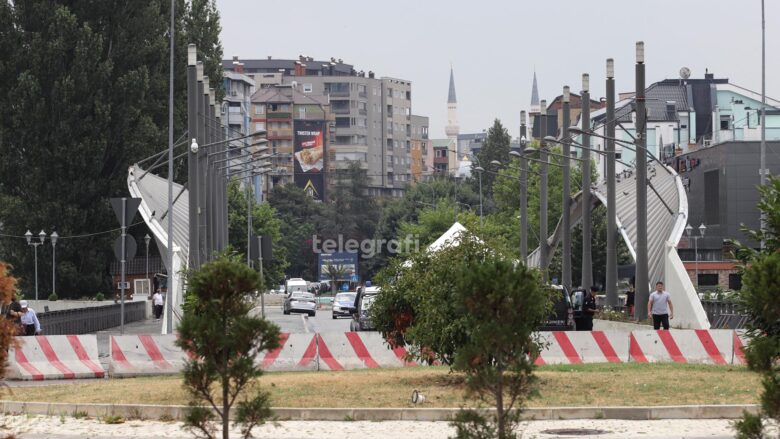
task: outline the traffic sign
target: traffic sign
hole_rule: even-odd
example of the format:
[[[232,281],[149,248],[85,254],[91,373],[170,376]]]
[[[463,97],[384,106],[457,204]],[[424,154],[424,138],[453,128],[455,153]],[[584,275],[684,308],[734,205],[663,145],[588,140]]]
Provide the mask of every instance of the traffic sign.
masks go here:
[[[128,234],[126,237],[126,251],[125,260],[128,261],[134,259],[137,249],[137,244],[133,236]],[[121,254],[122,244],[122,236],[118,236],[114,243],[114,253],[116,258],[120,261],[123,259]]]
[[[359,280],[357,275],[355,274],[353,274],[351,279],[353,283],[354,282],[357,282]]]
[[[110,199],[113,210],[121,226],[128,226],[131,224],[141,202],[141,198],[121,198],[118,197]],[[122,209],[123,200],[126,200],[125,215],[124,222],[122,216],[123,207]]]

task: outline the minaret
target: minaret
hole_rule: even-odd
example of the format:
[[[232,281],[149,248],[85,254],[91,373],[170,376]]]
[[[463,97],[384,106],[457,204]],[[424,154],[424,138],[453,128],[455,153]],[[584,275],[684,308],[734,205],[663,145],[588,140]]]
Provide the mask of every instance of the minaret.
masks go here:
[[[532,89],[531,104],[529,110],[529,126],[530,128],[528,138],[532,138],[533,129],[534,123],[535,118],[540,115],[542,110],[540,107],[540,103],[538,90],[537,79],[535,69],[534,71]]]
[[[457,104],[453,70],[451,66],[449,85],[449,90],[447,106],[448,119],[448,123],[445,129],[446,136],[454,146],[455,150],[459,153],[458,148],[458,141],[459,129],[457,113]],[[448,157],[448,162],[451,163],[450,169],[454,168],[457,161],[456,153],[450,153],[450,157]]]

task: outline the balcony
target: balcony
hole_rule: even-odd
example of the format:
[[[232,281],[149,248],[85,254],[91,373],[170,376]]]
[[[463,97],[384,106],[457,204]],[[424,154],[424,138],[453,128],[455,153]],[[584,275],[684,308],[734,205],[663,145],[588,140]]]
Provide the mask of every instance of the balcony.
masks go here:
[[[358,93],[359,97],[364,98],[368,97],[367,96],[367,92],[363,91],[362,91]]]
[[[350,108],[348,107],[331,107],[331,112],[335,114],[349,114],[350,112]]]
[[[228,114],[228,124],[231,125],[239,125],[243,126],[245,121],[244,115],[245,114],[232,112]]]
[[[291,118],[292,114],[291,112],[268,112],[267,115],[267,119],[270,120],[288,120]]]
[[[434,157],[433,163],[436,164],[442,164],[447,165],[449,164],[448,157]]]
[[[348,97],[350,96],[350,92],[349,90],[343,91],[339,90],[337,91],[330,91],[328,92],[331,97]]]
[[[363,116],[367,115],[367,110],[365,109],[359,109],[358,112],[361,115],[365,115]]]
[[[267,138],[270,140],[288,140],[292,139],[292,129],[276,129],[267,131]]]

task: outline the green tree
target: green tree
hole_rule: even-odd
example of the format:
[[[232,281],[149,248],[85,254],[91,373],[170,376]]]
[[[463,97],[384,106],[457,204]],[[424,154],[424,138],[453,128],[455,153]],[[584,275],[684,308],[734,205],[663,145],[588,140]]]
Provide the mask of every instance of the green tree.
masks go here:
[[[324,204],[316,202],[306,195],[304,191],[293,184],[278,186],[269,194],[268,202],[276,211],[276,216],[279,220],[281,237],[280,244],[283,247],[289,263],[286,273],[292,277],[301,277],[307,279],[315,279],[317,274],[317,256],[314,252],[312,239],[317,233],[318,228],[324,223]]]
[[[183,371],[185,385],[193,402],[185,418],[185,425],[194,432],[208,438],[215,438],[214,411],[221,418],[222,439],[229,439],[229,418],[232,407],[237,403],[235,421],[242,426],[243,438],[250,438],[253,427],[262,423],[271,416],[268,392],[256,392],[250,396],[247,387],[264,373],[255,360],[260,352],[279,348],[279,328],[267,320],[253,316],[250,312],[254,306],[252,292],[263,289],[262,281],[258,274],[238,258],[223,256],[206,264],[191,274],[184,306],[184,314],[178,327],[179,336],[175,343],[189,355]]]
[[[750,341],[745,351],[748,367],[762,375],[762,384],[763,390],[760,397],[760,413],[756,415],[745,413],[742,420],[736,422],[737,439],[754,439],[770,437],[764,430],[763,420],[767,418],[780,423],[780,303],[777,299],[780,294],[780,178],[770,177],[767,185],[759,188],[761,199],[758,205],[759,210],[766,216],[766,227],[764,231],[747,231],[749,236],[757,241],[764,241],[764,250],[758,251],[742,246],[738,254],[744,265],[742,288],[740,292],[740,299],[742,307],[750,319],[748,334]]]
[[[325,273],[330,280],[330,292],[337,292],[337,282],[344,279],[344,277],[348,272],[346,265],[335,265],[327,263],[324,268]]]
[[[289,265],[287,257],[287,249],[282,242],[282,223],[277,216],[277,211],[268,203],[259,204],[255,202],[249,188],[240,189],[238,181],[232,180],[228,186],[229,243],[233,249],[244,255],[246,261],[247,247],[247,217],[248,199],[251,206],[252,216],[252,231],[254,235],[268,237],[272,240],[272,257],[264,256],[264,263],[263,280],[265,284],[270,286],[282,283],[285,277],[285,271]]]
[[[499,120],[495,119],[493,126],[488,129],[487,136],[477,155],[477,160],[473,163],[472,172],[472,176],[476,176],[477,172],[474,168],[481,165],[486,170],[491,166],[491,162],[496,160],[502,163],[510,163],[510,148],[511,138],[507,130],[503,126]],[[491,200],[493,196],[493,186],[496,176],[490,173],[483,173],[482,178],[482,186],[483,196]],[[474,188],[478,191],[478,187]]]
[[[220,39],[221,28],[219,11],[216,5],[216,0],[189,0],[184,16],[184,32],[187,43],[193,43],[197,46],[199,59],[204,61],[204,75],[210,77],[210,86],[215,89],[216,97],[216,102],[222,102],[225,93],[222,80],[223,74],[223,51]],[[182,78],[186,80],[186,75]]]

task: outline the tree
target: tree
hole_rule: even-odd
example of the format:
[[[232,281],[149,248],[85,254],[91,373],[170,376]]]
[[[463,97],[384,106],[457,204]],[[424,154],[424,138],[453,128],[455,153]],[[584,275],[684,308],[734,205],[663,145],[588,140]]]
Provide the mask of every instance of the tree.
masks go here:
[[[0,262],[0,302],[3,316],[0,319],[0,379],[4,378],[7,370],[7,364],[9,348],[13,346],[16,327],[13,320],[4,318],[8,311],[8,307],[16,293],[16,279],[10,275],[10,267],[7,263]]]
[[[215,0],[190,0],[184,16],[184,25],[187,42],[196,44],[198,51],[199,59],[204,61],[204,75],[210,78],[210,86],[215,89],[216,102],[222,102],[225,93],[222,80],[223,72],[223,51],[220,40],[221,27],[220,16]]]
[[[750,369],[761,374],[763,390],[760,399],[760,413],[756,415],[744,413],[743,418],[735,424],[738,439],[755,439],[769,437],[764,430],[763,420],[768,417],[776,423],[780,421],[780,302],[777,298],[780,294],[780,178],[770,177],[766,186],[760,187],[761,200],[758,205],[759,210],[766,216],[766,227],[764,231],[746,231],[751,238],[764,242],[764,247],[760,252],[741,245],[738,254],[743,264],[743,276],[740,300],[743,309],[749,317],[748,336],[750,340],[745,351],[745,356]]]
[[[331,285],[330,291],[334,293],[337,291],[337,282],[343,279],[348,272],[346,265],[335,265],[327,263],[324,268],[326,276],[330,279]]]
[[[324,223],[324,204],[316,202],[301,189],[293,184],[275,187],[269,196],[268,203],[276,210],[276,216],[280,222],[280,231],[281,237],[279,244],[283,248],[289,263],[286,273],[292,277],[300,277],[308,279],[316,278],[317,271],[317,259],[313,249],[312,239],[317,233],[317,228]]]
[[[371,310],[372,320],[391,346],[409,345],[410,356],[420,361],[429,362],[436,359],[465,374],[467,395],[497,407],[494,419],[486,420],[474,412],[461,413],[455,420],[459,437],[481,437],[478,430],[496,432],[499,438],[513,438],[512,431],[520,417],[516,409],[533,390],[533,363],[540,349],[532,333],[551,309],[551,292],[543,286],[538,273],[484,243],[474,235],[464,232],[450,245],[432,253],[421,251],[404,260],[396,259],[379,280],[383,292],[375,300]]]
[[[477,155],[477,159],[474,163],[472,169],[472,175],[475,176],[477,171],[473,169],[477,166],[482,166],[485,170],[492,166],[491,162],[495,160],[505,164],[510,162],[510,148],[511,138],[507,130],[503,126],[499,120],[495,119],[493,126],[489,128],[486,139]],[[483,172],[482,175],[483,196],[492,200],[493,192],[493,184],[497,177],[490,173]]]
[[[282,223],[277,216],[277,211],[268,203],[259,204],[255,202],[250,190],[247,186],[242,191],[237,180],[232,180],[228,186],[228,203],[229,243],[233,249],[244,255],[246,261],[247,247],[247,217],[248,199],[252,213],[252,233],[256,236],[262,236],[271,239],[273,253],[272,257],[264,256],[264,262],[263,281],[265,285],[279,285],[285,279],[285,271],[289,265],[287,257],[287,250],[282,242]]]
[[[215,438],[214,411],[221,419],[223,439],[229,439],[229,418],[231,409],[239,397],[243,397],[238,403],[235,419],[242,427],[243,438],[250,438],[253,427],[264,422],[271,414],[268,392],[258,392],[250,397],[245,388],[264,373],[255,360],[260,352],[279,348],[279,327],[264,319],[249,314],[254,306],[252,291],[262,290],[262,280],[257,273],[236,257],[224,256],[207,263],[191,274],[184,306],[184,314],[178,327],[179,336],[175,343],[189,355],[183,371],[185,386],[190,393],[192,405],[185,419],[185,425],[194,432],[208,438]],[[203,402],[209,405],[202,407]]]

